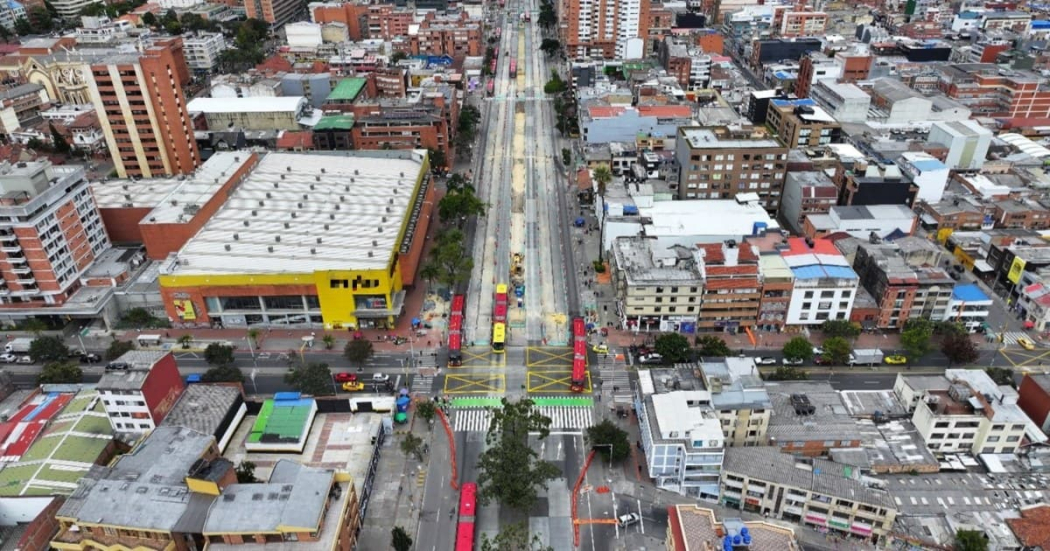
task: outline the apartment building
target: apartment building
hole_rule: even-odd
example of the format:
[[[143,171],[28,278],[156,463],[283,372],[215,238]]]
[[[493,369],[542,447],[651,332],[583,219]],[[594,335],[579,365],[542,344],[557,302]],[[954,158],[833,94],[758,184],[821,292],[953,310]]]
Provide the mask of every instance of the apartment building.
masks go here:
[[[766,122],[774,131],[780,140],[790,148],[803,147],[816,147],[839,142],[841,138],[841,125],[812,99],[803,98],[794,100],[774,99],[770,101]]]
[[[947,65],[937,68],[942,73],[940,88],[947,96],[963,104],[977,114],[1006,118],[1050,118],[1050,87],[1040,75],[1029,71],[1001,70],[995,63],[963,63]]]
[[[616,291],[617,309],[624,327],[635,328],[646,331],[694,333],[703,293],[703,280],[697,265],[696,253],[684,247],[658,248],[654,239],[638,237],[621,237],[616,239],[612,250],[614,287]]]
[[[1050,375],[1044,374],[1026,374],[1021,383],[1018,390],[1019,397],[1018,405],[1033,422],[1042,429],[1044,433],[1050,432]]]
[[[174,406],[185,387],[173,356],[170,352],[139,350],[133,350],[114,360],[112,364],[123,366],[118,370],[107,370],[97,384],[97,389],[114,431],[121,433],[146,433],[154,429]]]
[[[217,67],[220,54],[227,49],[224,35],[220,33],[199,32],[193,35],[183,36],[184,53],[188,67],[193,71],[210,72]]]
[[[99,107],[100,120],[115,169],[120,177],[151,177],[163,175],[192,173],[201,163],[182,87],[189,82],[189,70],[184,56],[182,38],[157,40],[141,52],[121,53],[97,58],[86,68],[88,72],[70,76],[86,80],[90,102]]]
[[[781,453],[774,447],[727,448],[721,478],[721,494],[719,500],[724,505],[800,524],[810,528],[846,536],[857,536],[877,542],[891,531],[898,512],[892,498],[887,492],[870,487],[848,473],[856,471],[846,465],[822,459],[813,459],[802,462],[792,455]]]
[[[678,128],[675,155],[679,166],[678,199],[733,199],[739,194],[757,194],[764,207],[771,212],[778,210],[784,181],[788,148],[761,127],[748,126],[684,127]]]
[[[276,29],[293,20],[301,11],[304,6],[301,3],[294,0],[248,0],[244,2],[244,6],[247,18],[261,20],[270,24],[271,28]]]
[[[738,246],[734,239],[723,243],[703,244],[698,245],[699,252],[698,267],[704,281],[702,302],[697,321],[697,331],[721,331],[736,332],[756,325],[762,296],[760,275],[757,249],[746,243]]]
[[[478,20],[471,19],[466,11],[462,11],[455,15],[439,15],[434,12],[426,13],[415,34],[408,34],[412,55],[445,55],[455,58],[470,56],[480,56],[484,55],[481,25]]]
[[[815,11],[785,11],[782,16],[779,32],[779,36],[785,38],[817,36],[823,36],[828,22],[828,16],[825,12]]]
[[[643,0],[561,0],[558,9],[561,41],[568,56],[578,59],[594,58],[601,59],[631,59],[642,57],[648,36],[650,2]]]
[[[961,324],[967,331],[973,333],[984,328],[992,307],[993,301],[975,284],[955,285],[952,291],[952,295],[944,315],[944,321]]]
[[[796,233],[801,233],[806,218],[810,215],[827,214],[831,208],[837,205],[838,191],[831,179],[824,171],[814,170],[810,171],[789,171],[786,176],[780,213],[791,229]]]
[[[831,241],[822,239],[789,238],[787,249],[782,250],[780,254],[794,276],[786,322],[790,325],[818,325],[828,320],[848,320],[850,315],[857,292],[859,280],[857,274],[850,267],[847,261]]]
[[[789,309],[795,278],[791,269],[780,255],[775,252],[762,251],[759,261],[762,287],[757,324],[762,331],[781,331],[786,326],[789,314]]]
[[[989,214],[985,214],[986,208],[980,199],[969,194],[962,194],[946,193],[940,202],[917,201],[915,207],[916,212],[922,217],[923,223],[927,227],[936,229],[969,230],[990,229],[995,226]]]
[[[880,162],[872,159],[862,158],[851,160],[843,159],[836,168],[833,180],[839,189],[839,204],[846,206],[875,206],[895,204],[910,207],[914,202],[919,189],[908,175],[903,173],[896,164]]]
[[[396,149],[435,149],[443,152],[450,167],[454,160],[452,128],[444,114],[445,109],[436,105],[408,105],[385,107],[373,105],[356,109],[357,113],[352,131],[353,148],[365,150]],[[456,105],[450,106],[455,111]]]
[[[1018,404],[1018,393],[1012,389],[998,386],[982,369],[947,369],[943,377],[944,381],[928,381],[924,378],[908,378],[898,375],[895,391],[899,397],[911,394],[918,396],[911,420],[929,448],[936,453],[951,453],[966,452],[976,454],[995,453],[1016,453],[1026,440],[1035,443],[1043,443],[1048,439],[1027,416]],[[928,383],[928,388],[914,387]]]
[[[22,311],[27,315],[35,314],[30,308],[43,308],[63,305],[82,287],[82,277],[97,258],[110,247],[110,242],[91,194],[83,168],[77,165],[53,166],[48,160],[12,164],[4,160],[0,166],[0,249],[0,310]]]
[[[703,390],[683,390],[657,389],[656,384],[665,384],[648,370],[641,370],[634,406],[639,422],[639,431],[646,462],[645,468],[657,487],[691,497],[716,500],[719,492],[719,477],[725,442],[721,423],[715,411],[710,408],[709,393]]]
[[[943,268],[920,261],[910,261],[901,251],[899,244],[861,243],[857,251],[853,266],[859,276],[861,284],[879,304],[880,314],[875,321],[878,328],[902,328],[911,317],[931,320],[944,320],[955,282]]]
[[[704,386],[710,394],[710,407],[716,411],[721,424],[726,446],[757,446],[766,444],[770,418],[772,414],[772,404],[770,398],[758,373],[752,358],[725,357],[720,359],[710,358],[703,360],[698,369],[701,374]]]
[[[834,58],[819,50],[809,52],[799,60],[798,75],[793,91],[800,99],[809,97],[813,86],[821,82],[835,82],[842,74],[842,64]]]

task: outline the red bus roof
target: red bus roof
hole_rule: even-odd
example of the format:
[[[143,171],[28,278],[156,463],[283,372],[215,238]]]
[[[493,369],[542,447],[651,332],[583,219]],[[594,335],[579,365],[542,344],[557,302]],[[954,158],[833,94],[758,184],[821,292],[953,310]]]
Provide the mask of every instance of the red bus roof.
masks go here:
[[[458,522],[455,549],[455,551],[474,551],[474,524],[473,520],[468,522]]]
[[[459,351],[461,348],[462,337],[459,332],[449,333],[448,340],[448,349],[451,351]]]
[[[462,313],[455,313],[450,316],[448,326],[448,331],[451,332],[455,331],[456,333],[462,329],[462,323],[463,317]]]
[[[461,313],[464,311],[465,303],[465,295],[458,294],[454,295],[452,299],[450,312],[454,314],[458,312]]]
[[[475,510],[477,489],[477,485],[471,481],[462,485],[460,493],[459,512],[459,517],[471,516],[475,516]]]
[[[586,328],[584,320],[582,317],[574,317],[572,328],[574,337],[585,336],[586,334]]]
[[[506,302],[497,302],[494,308],[493,318],[494,322],[505,322],[507,318],[507,314],[508,308]]]

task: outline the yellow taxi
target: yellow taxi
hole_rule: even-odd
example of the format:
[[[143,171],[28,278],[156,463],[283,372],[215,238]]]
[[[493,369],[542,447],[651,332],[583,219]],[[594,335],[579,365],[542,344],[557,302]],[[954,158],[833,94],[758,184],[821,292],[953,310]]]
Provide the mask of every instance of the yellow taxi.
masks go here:
[[[907,363],[907,357],[902,355],[892,355],[884,358],[884,363],[891,365],[902,365]]]
[[[1024,337],[1020,337],[1016,339],[1017,345],[1027,350],[1031,350],[1035,349],[1035,345],[1032,341]]]
[[[609,355],[609,349],[607,345],[603,344],[599,344],[592,347],[592,351],[600,355]]]
[[[364,389],[364,384],[359,381],[351,381],[342,384],[342,390],[348,392],[353,392],[360,391]]]

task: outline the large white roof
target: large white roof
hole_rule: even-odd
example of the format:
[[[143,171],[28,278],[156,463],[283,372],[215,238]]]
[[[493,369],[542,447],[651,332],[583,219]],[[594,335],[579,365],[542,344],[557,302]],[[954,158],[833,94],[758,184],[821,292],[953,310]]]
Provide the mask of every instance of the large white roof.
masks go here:
[[[277,97],[264,97],[196,98],[187,103],[187,110],[192,113],[229,113],[252,112],[258,113],[267,112],[298,112],[307,101],[305,97],[299,96],[292,96],[286,97],[281,96]]]
[[[235,190],[227,201],[164,269],[168,274],[237,274],[308,273],[324,270],[381,269],[386,267],[394,250],[400,246],[397,240],[413,202],[413,190],[423,166],[424,150],[411,151],[377,151],[330,154],[269,153]]]

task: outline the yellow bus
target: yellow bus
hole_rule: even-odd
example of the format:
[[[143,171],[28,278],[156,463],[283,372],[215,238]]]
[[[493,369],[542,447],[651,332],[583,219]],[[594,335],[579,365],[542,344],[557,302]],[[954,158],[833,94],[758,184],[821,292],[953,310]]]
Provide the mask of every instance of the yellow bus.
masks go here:
[[[492,350],[496,353],[505,353],[505,345],[506,331],[504,323],[495,323],[493,327],[492,344],[491,342]]]

